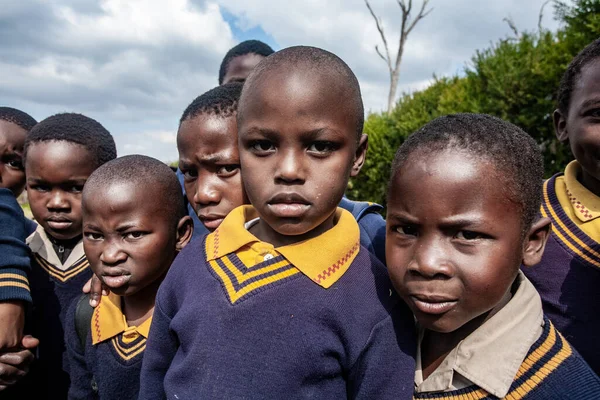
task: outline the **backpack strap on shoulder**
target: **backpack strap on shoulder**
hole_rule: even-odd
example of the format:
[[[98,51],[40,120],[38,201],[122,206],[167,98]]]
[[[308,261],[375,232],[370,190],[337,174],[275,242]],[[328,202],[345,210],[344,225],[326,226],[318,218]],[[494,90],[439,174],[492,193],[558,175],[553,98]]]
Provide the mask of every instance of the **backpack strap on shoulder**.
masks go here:
[[[89,294],[83,294],[79,299],[76,307],[75,314],[75,326],[78,337],[80,341],[82,351],[86,350],[85,349],[86,341],[87,337],[91,330],[91,322],[94,308],[90,306],[89,301]]]

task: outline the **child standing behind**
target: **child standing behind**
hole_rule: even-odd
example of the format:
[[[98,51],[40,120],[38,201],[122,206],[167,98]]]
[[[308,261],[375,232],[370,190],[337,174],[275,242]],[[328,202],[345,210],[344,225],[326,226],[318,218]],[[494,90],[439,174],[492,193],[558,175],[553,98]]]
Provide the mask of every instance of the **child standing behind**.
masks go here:
[[[569,163],[563,174],[557,174],[544,183],[541,213],[552,221],[552,231],[541,264],[531,268],[523,268],[524,272],[536,287],[542,298],[545,312],[557,327],[581,354],[596,373],[600,376],[600,342],[597,337],[600,327],[600,137],[598,131],[600,127],[600,39],[589,45],[573,59],[563,77],[558,93],[558,109],[554,111],[554,123],[557,136],[564,143],[569,145],[576,160]]]
[[[520,265],[530,266],[540,262],[551,223],[547,218],[536,219],[540,203],[543,168],[541,155],[535,141],[516,126],[491,116],[472,114],[459,114],[439,118],[426,125],[407,139],[395,156],[388,200],[386,252],[389,272],[396,289],[414,312],[420,331],[414,394],[415,399],[483,399],[510,398],[541,399],[560,398],[587,399],[598,398],[600,380],[544,315],[540,297],[533,286],[519,270]]]
[[[413,319],[405,306],[393,293],[383,265],[359,244],[359,228],[351,213],[338,208],[349,178],[358,174],[364,160],[367,138],[362,132],[364,114],[358,81],[347,65],[332,53],[309,47],[294,47],[280,51],[262,61],[246,81],[238,107],[238,132],[242,180],[252,206],[242,206],[232,211],[214,232],[190,244],[177,258],[158,292],[151,332],[142,368],[140,399],[170,398],[307,398],[316,399],[347,398],[410,399],[414,372]]]
[[[84,250],[93,271],[111,291],[94,310],[89,319],[83,348],[76,318],[78,307],[89,307],[86,301],[73,301],[67,316],[65,330],[70,365],[71,385],[69,392],[69,399],[136,399],[139,391],[139,375],[151,321],[156,292],[175,256],[188,243],[192,233],[191,219],[187,216],[176,176],[167,165],[150,157],[135,155],[116,159],[97,169],[89,178],[84,189],[82,202],[83,216]]]
[[[66,398],[69,383],[68,368],[65,352],[63,323],[67,308],[74,299],[80,297],[81,289],[92,274],[83,251],[81,205],[81,192],[88,177],[99,166],[116,157],[115,143],[109,132],[97,121],[79,114],[64,113],[52,116],[42,121],[32,129],[26,139],[24,156],[26,168],[28,197],[32,213],[39,225],[37,230],[26,240],[33,254],[30,282],[33,303],[32,334],[40,340],[38,359],[32,371],[35,387],[41,393],[47,393],[56,398]]]

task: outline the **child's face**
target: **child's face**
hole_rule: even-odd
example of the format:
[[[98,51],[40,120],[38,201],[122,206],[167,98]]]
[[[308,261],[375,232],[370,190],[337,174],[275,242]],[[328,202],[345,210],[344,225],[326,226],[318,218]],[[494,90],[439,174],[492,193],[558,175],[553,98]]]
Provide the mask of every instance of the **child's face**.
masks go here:
[[[82,234],[81,193],[85,182],[96,167],[96,159],[84,146],[64,141],[34,142],[28,149],[26,161],[28,198],[33,216],[49,235],[56,239],[62,240],[71,239]]]
[[[510,289],[523,259],[522,214],[519,207],[508,199],[495,169],[489,163],[471,158],[463,151],[447,151],[423,154],[418,152],[411,154],[391,181],[387,215],[386,257],[389,273],[396,289],[412,310],[418,320],[426,329],[446,333],[454,331],[476,318],[485,316],[497,306],[501,307],[508,298]]]
[[[22,159],[23,148],[27,132],[26,130],[15,124],[4,120],[0,120],[0,187],[10,189],[16,197],[21,194],[25,186],[25,174]]]
[[[237,125],[235,115],[224,118],[214,115],[202,114],[194,118],[183,122],[179,128],[177,139],[179,154],[179,167],[184,175],[184,184],[187,198],[205,227],[211,231],[217,228],[230,211],[239,206],[247,203],[241,178],[237,139]]]
[[[349,176],[355,176],[362,166],[366,149],[366,136],[362,136],[357,147],[356,118],[342,88],[327,84],[322,77],[301,70],[297,71],[273,71],[268,78],[256,83],[244,102],[243,116],[238,122],[242,178],[249,199],[261,217],[257,230],[263,234],[262,240],[281,245],[292,237],[293,241],[303,240],[320,234],[333,226],[334,212],[345,191]]]
[[[555,121],[557,133],[560,140],[569,142],[573,154],[582,167],[584,174],[588,174],[596,180],[600,180],[600,59],[589,64],[582,69],[578,80],[571,95],[570,105],[567,118],[555,112]]]
[[[142,186],[119,182],[98,188],[94,188],[85,194],[83,208],[84,249],[93,271],[113,292],[119,295],[133,295],[158,280],[165,274],[179,250],[187,243],[191,234],[191,224],[187,224],[188,234],[179,235],[177,223],[170,214],[164,210],[164,201],[156,201],[156,191],[146,189]],[[186,219],[189,223],[189,217],[184,217],[180,222],[181,227]]]
[[[244,55],[235,57],[230,60],[222,84],[226,84],[232,82],[244,82],[257,64],[265,58],[264,56],[252,53],[249,53]]]

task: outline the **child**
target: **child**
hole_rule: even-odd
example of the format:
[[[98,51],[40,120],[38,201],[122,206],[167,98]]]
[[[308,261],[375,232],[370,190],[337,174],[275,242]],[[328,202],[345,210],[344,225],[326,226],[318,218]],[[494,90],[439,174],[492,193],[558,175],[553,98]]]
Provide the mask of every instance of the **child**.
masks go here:
[[[139,391],[139,374],[151,320],[156,292],[175,256],[188,243],[192,233],[192,221],[186,214],[179,184],[172,170],[160,161],[145,156],[133,155],[112,160],[99,168],[89,177],[83,192],[82,206],[83,214],[84,249],[92,270],[111,290],[89,318],[85,338],[85,348],[81,346],[76,317],[78,301],[73,302],[67,315],[66,340],[71,376],[70,399],[136,399]]]
[[[28,113],[9,107],[0,107],[0,188],[6,188],[12,191],[15,197],[18,197],[22,192],[25,186],[25,173],[22,159],[23,153],[23,148],[27,132],[37,123]]]
[[[393,293],[383,265],[359,245],[359,229],[353,216],[338,207],[349,177],[357,174],[364,160],[367,138],[362,134],[363,108],[357,79],[347,65],[333,54],[312,47],[294,47],[280,51],[263,61],[245,84],[238,108],[238,131],[242,180],[252,206],[242,206],[232,211],[215,231],[187,247],[175,261],[157,295],[157,303],[142,368],[140,399],[161,398],[309,398],[410,398],[412,390],[414,338],[412,317]]]
[[[223,85],[232,82],[239,82],[243,83],[259,62],[266,57],[274,53],[274,50],[266,44],[257,40],[248,40],[238,44],[229,50],[222,61],[219,71],[219,85]]]
[[[26,168],[28,197],[32,213],[39,225],[37,230],[26,240],[33,254],[30,280],[33,305],[32,328],[33,336],[40,339],[39,358],[34,373],[35,388],[42,393],[51,393],[56,398],[66,398],[69,382],[67,363],[63,364],[64,348],[63,322],[67,307],[74,299],[80,297],[81,288],[92,275],[84,254],[82,241],[81,192],[88,177],[99,166],[116,157],[115,143],[109,132],[97,121],[79,114],[65,113],[52,116],[38,123],[29,133],[26,140],[24,154]]]
[[[212,89],[198,97],[186,108],[181,117],[177,137],[177,143],[179,154],[179,177],[184,189],[190,209],[190,215],[194,220],[194,234],[198,237],[210,231],[214,231],[230,211],[239,206],[247,203],[241,180],[237,139],[237,127],[236,114],[242,87],[242,83],[230,83]]]
[[[535,141],[516,126],[491,116],[474,114],[458,114],[435,119],[409,137],[398,151],[393,162],[388,204],[386,249],[390,276],[396,289],[414,312],[420,332],[415,381],[415,398],[458,399],[526,398],[531,399],[567,398],[586,399],[597,398],[600,388],[600,380],[543,314],[540,298],[533,286],[519,270],[521,263],[530,267],[541,260],[550,225],[548,218],[536,219],[540,203],[543,168],[541,155]]]
[[[557,327],[581,354],[596,373],[600,376],[600,341],[596,338],[600,327],[600,229],[600,170],[598,162],[600,158],[600,136],[596,133],[600,125],[600,39],[589,45],[573,59],[563,77],[558,93],[558,109],[554,111],[554,125],[559,140],[569,145],[576,160],[569,163],[563,174],[556,175],[545,182],[541,213],[552,220],[552,230],[542,262],[533,268],[524,268],[523,271],[536,287],[541,295],[545,312]]]

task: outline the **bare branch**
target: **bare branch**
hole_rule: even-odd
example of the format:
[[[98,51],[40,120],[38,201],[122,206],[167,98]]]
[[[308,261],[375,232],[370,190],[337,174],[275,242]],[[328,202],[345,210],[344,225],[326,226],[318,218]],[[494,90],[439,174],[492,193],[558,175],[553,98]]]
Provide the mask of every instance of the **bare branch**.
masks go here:
[[[396,0],[398,4],[402,11],[403,16],[404,15],[409,13],[410,12],[410,8],[407,8],[406,4],[404,0]],[[409,7],[413,6],[411,5],[413,4],[409,4]]]
[[[543,30],[542,26],[543,14],[544,9],[546,5],[552,1],[553,0],[546,0],[542,5],[539,12],[538,23],[538,31],[540,34]]]
[[[408,28],[406,32],[407,37],[408,35],[419,21],[424,18],[432,11],[433,11],[433,8],[428,9],[430,10],[424,11],[427,6],[430,0],[424,0],[419,11],[419,12],[413,21]]]
[[[519,32],[513,20],[509,17],[505,17],[504,19],[503,17],[503,21],[507,23],[517,39],[520,37]]]
[[[386,58],[382,55],[376,45],[376,49],[378,53],[387,63],[388,67],[391,72],[392,68],[391,59],[389,53],[389,47],[384,33],[383,26],[380,19],[376,16],[369,3],[368,0],[365,0],[365,3],[369,11],[376,22],[376,26],[383,41],[384,47],[386,54]]]
[[[376,44],[375,48],[378,55],[387,63],[389,63],[389,62],[380,51],[377,45]]]

